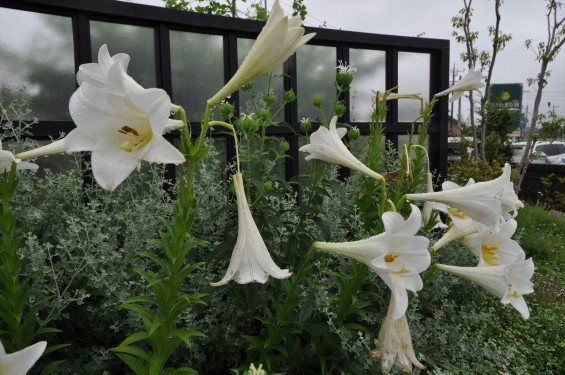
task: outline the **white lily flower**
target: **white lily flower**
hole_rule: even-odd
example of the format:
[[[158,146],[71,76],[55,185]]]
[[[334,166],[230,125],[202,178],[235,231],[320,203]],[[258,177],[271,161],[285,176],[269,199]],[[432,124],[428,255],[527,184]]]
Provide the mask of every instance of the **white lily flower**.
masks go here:
[[[395,309],[393,315],[394,319],[398,319],[405,313],[408,303],[407,289],[415,293],[423,288],[423,284],[419,274],[429,267],[431,260],[428,250],[429,240],[425,237],[415,235],[421,226],[421,214],[417,206],[411,205],[412,211],[410,217],[406,220],[399,214],[395,212],[385,212],[382,217],[384,224],[385,232],[364,240],[344,243],[337,243],[315,242],[313,246],[321,250],[343,254],[364,263],[377,273],[390,288],[395,300]]]
[[[36,170],[38,169],[38,165],[31,163],[22,161],[18,158],[16,158],[12,152],[8,151],[2,149],[2,144],[0,140],[0,173],[10,172],[12,163],[16,163],[16,169],[19,170],[25,169]]]
[[[430,221],[433,209],[442,209],[445,205],[429,201],[425,201],[422,211],[423,223],[426,224]],[[432,173],[427,172],[426,176],[427,182],[427,192],[429,193],[434,192],[433,188]],[[433,228],[445,228],[448,226],[443,223],[439,217],[437,216],[435,224]]]
[[[504,219],[508,220],[517,216],[517,210],[524,207],[524,203],[519,200],[517,195],[514,190],[514,184],[510,181],[505,184],[503,192],[501,201],[502,205],[502,210]]]
[[[92,151],[92,168],[95,179],[104,189],[112,191],[144,160],[151,162],[180,164],[185,161],[184,156],[162,136],[169,119],[171,104],[170,98],[164,90],[158,89],[129,90],[125,73],[119,62],[115,62],[107,71],[107,88],[100,88],[84,81],[70,99],[69,108],[71,116],[77,127],[64,138],[67,152]]]
[[[33,345],[14,353],[6,354],[5,350],[1,341],[0,342],[0,375],[25,375],[42,355],[46,348],[48,342],[42,341]]]
[[[524,319],[528,319],[530,315],[529,309],[522,295],[533,293],[534,291],[532,282],[530,281],[533,276],[535,269],[534,264],[531,257],[524,262],[513,264],[509,276],[509,282],[508,289],[502,298],[501,302],[504,304],[510,303],[515,309],[519,311]]]
[[[126,74],[130,59],[130,56],[124,53],[119,53],[113,56],[110,56],[107,45],[105,44],[100,47],[98,54],[98,63],[87,63],[80,66],[76,76],[79,86],[86,82],[98,88],[107,88],[108,82],[108,76],[110,69],[114,64],[119,63],[119,65],[123,71],[123,76],[124,82],[130,92],[145,89],[140,85],[130,76]]]
[[[523,250],[517,242],[511,239],[517,228],[517,222],[512,219],[499,225],[499,231],[490,231],[488,227],[484,227],[478,232],[463,236],[459,241],[466,247],[479,259],[479,266],[489,266],[509,264],[520,263],[524,262],[525,258],[525,254]]]
[[[377,341],[375,339],[376,349],[370,351],[370,356],[381,360],[381,372],[385,374],[395,365],[404,372],[411,373],[414,365],[422,369],[426,368],[423,364],[418,361],[413,348],[411,336],[406,316],[404,314],[396,320],[393,316],[396,304],[393,297],[391,296],[387,314],[381,326]]]
[[[235,247],[233,251],[228,269],[224,277],[218,282],[210,283],[211,286],[219,286],[227,284],[231,279],[240,284],[244,284],[252,282],[264,283],[268,280],[269,276],[279,279],[289,278],[291,274],[287,269],[281,270],[273,261],[254,221],[249,207],[247,201],[244,189],[242,173],[236,173],[233,177],[238,209],[238,235]]]
[[[310,143],[301,147],[299,151],[311,153],[305,157],[306,162],[312,159],[317,159],[325,161],[329,163],[340,165],[362,173],[378,180],[384,179],[381,175],[367,167],[352,154],[340,139],[348,132],[345,128],[336,128],[338,116],[334,116],[331,120],[328,128],[322,126],[315,132],[311,134]]]
[[[503,265],[476,267],[462,267],[439,264],[435,265],[440,269],[446,271],[469,280],[478,285],[481,286],[494,295],[500,298],[503,304],[511,304],[520,312],[524,319],[529,319],[529,311],[523,295],[533,293],[533,284],[530,280],[534,272],[534,265],[532,259],[530,258],[522,262]]]
[[[502,198],[505,187],[510,178],[511,168],[509,164],[505,164],[502,175],[495,179],[490,181],[476,183],[463,187],[453,188],[455,189],[440,192],[413,194],[407,194],[405,199],[420,201],[430,201],[443,203],[451,207],[454,214],[458,214],[457,209],[470,218],[481,223],[497,228],[502,214]]]
[[[482,74],[481,71],[475,71],[473,66],[469,71],[458,83],[447,89],[434,95],[437,96],[442,96],[453,92],[453,94],[449,100],[450,103],[460,98],[464,92],[469,91],[475,90],[481,88],[485,86],[485,84],[481,82],[482,78]]]
[[[288,59],[300,47],[313,38],[317,34],[313,33],[304,36],[304,28],[300,27],[301,19],[299,15],[291,18],[285,15],[283,10],[277,0],[274,4],[266,24],[241,65],[238,70],[226,85],[216,94],[208,100],[208,104],[213,106],[232,93],[238,90],[245,84],[268,72]]]

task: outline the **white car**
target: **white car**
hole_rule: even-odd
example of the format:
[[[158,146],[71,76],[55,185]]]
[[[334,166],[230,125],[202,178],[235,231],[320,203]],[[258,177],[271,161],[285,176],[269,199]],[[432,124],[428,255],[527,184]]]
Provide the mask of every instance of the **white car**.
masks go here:
[[[551,142],[545,141],[539,141],[535,143],[531,156],[535,157],[544,157],[541,159],[546,159],[549,164],[554,164],[565,165],[565,141],[555,141]],[[515,163],[521,163],[520,162],[525,150],[526,142],[518,142],[513,144],[512,143],[513,153],[512,162]]]

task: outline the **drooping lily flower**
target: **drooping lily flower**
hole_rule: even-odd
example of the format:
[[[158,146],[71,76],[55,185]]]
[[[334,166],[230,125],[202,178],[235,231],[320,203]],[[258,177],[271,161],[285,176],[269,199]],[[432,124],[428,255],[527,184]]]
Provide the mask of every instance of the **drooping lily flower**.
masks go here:
[[[347,131],[345,128],[336,128],[338,116],[334,116],[331,120],[328,128],[322,126],[315,132],[311,134],[310,143],[301,147],[299,151],[311,153],[304,159],[308,161],[315,158],[326,162],[343,166],[359,172],[379,180],[383,178],[381,175],[367,167],[352,154],[341,140]]]
[[[257,38],[251,49],[238,70],[226,85],[216,94],[208,100],[208,104],[212,106],[218,103],[232,93],[238,90],[245,84],[268,72],[285,61],[300,47],[305,44],[316,35],[312,33],[304,36],[304,28],[300,27],[301,19],[299,15],[291,18],[285,15],[283,10],[277,0],[274,4],[266,24]]]
[[[509,164],[505,164],[502,175],[495,179],[490,181],[475,183],[464,187],[460,187],[445,191],[440,192],[413,194],[407,194],[405,199],[420,201],[430,201],[443,203],[451,207],[454,214],[459,210],[470,218],[481,223],[497,228],[502,214],[502,198],[505,187],[510,179],[511,168]]]
[[[511,239],[517,228],[517,222],[512,219],[499,225],[499,231],[494,232],[483,226],[479,232],[463,236],[459,241],[466,247],[479,259],[479,266],[489,266],[509,264],[520,263],[524,262],[525,258],[525,254],[523,250],[517,242]]]
[[[500,298],[503,304],[512,304],[521,314],[524,319],[529,319],[529,311],[523,295],[533,293],[533,284],[530,280],[534,272],[534,265],[532,259],[530,258],[522,262],[511,264],[491,266],[475,267],[462,267],[439,264],[435,265],[440,269],[446,271],[469,280],[481,286],[494,295]]]
[[[431,260],[428,250],[429,240],[425,237],[415,235],[421,226],[421,214],[417,206],[411,205],[412,211],[410,217],[405,221],[400,214],[393,212],[385,212],[382,217],[384,224],[385,232],[364,240],[345,243],[337,243],[315,242],[313,246],[318,249],[346,255],[364,263],[380,276],[390,288],[394,297],[395,303],[393,318],[398,319],[405,313],[408,303],[407,289],[415,293],[423,288],[423,284],[419,274],[429,267]]]
[[[404,314],[396,320],[393,316],[396,304],[392,295],[387,312],[387,313],[387,314],[381,326],[377,341],[375,339],[376,349],[370,351],[370,355],[374,358],[381,360],[381,372],[385,374],[395,365],[404,372],[411,373],[414,365],[422,369],[427,368],[417,360],[413,347],[411,336],[406,316]]]
[[[16,169],[20,170],[23,169],[38,170],[38,165],[20,160],[20,159],[15,157],[13,153],[9,151],[3,150],[1,140],[0,142],[0,173],[4,173],[11,170],[12,163],[16,162]]]
[[[458,83],[451,87],[434,95],[437,96],[441,96],[453,93],[448,102],[452,102],[460,98],[464,92],[469,91],[475,90],[481,88],[485,86],[481,81],[482,79],[482,75],[481,71],[475,71],[473,66],[469,71]]]
[[[290,277],[291,273],[286,269],[281,270],[273,261],[254,221],[249,207],[247,201],[244,189],[242,173],[236,173],[233,177],[238,209],[238,235],[235,247],[233,251],[228,269],[224,277],[220,281],[209,284],[213,286],[219,286],[227,284],[231,279],[240,284],[244,284],[252,282],[264,283],[268,280],[269,275],[278,279],[282,279]]]
[[[27,373],[35,363],[41,356],[45,350],[48,342],[42,341],[37,343],[24,349],[14,353],[7,354],[0,340],[0,375],[26,375]]]

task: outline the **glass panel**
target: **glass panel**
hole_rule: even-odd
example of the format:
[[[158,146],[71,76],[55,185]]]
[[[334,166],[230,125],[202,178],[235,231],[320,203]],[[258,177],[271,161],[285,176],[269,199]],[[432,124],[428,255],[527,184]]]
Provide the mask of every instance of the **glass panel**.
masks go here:
[[[284,93],[283,70],[283,65],[281,64],[273,69],[270,88],[273,90],[277,97],[277,101],[271,107],[273,112],[276,112],[281,104]],[[237,42],[238,60],[238,64],[241,65],[247,54],[255,41],[254,39],[242,38],[238,38]],[[254,81],[253,93],[259,96],[259,103],[264,104],[262,98],[262,93],[266,91],[269,86],[269,77],[265,75],[258,78]],[[239,93],[240,107],[240,112],[246,114],[255,113],[256,110],[251,99],[247,93],[240,91]],[[275,119],[280,121],[284,120],[284,110],[281,110]]]
[[[324,103],[322,110],[328,121],[332,111],[333,101],[335,100],[336,90],[334,85],[336,69],[336,48],[324,46],[306,45],[297,50],[297,74],[298,118],[307,117],[313,120],[319,119],[320,115],[319,109],[314,107],[312,103],[315,97],[319,97],[323,99]]]
[[[408,145],[409,139],[409,135],[405,134],[403,135],[398,135],[398,154],[401,155],[404,145]],[[419,136],[420,135],[416,134],[412,136],[412,144],[417,144],[419,139]],[[429,150],[429,135],[425,143],[425,148]],[[414,155],[413,151],[412,153],[412,157]]]
[[[207,99],[213,96],[224,84],[224,64],[223,41],[222,36],[176,31],[170,31],[170,38],[171,50],[172,94],[174,103],[182,106],[187,112],[189,121],[200,122],[204,113]]]
[[[128,69],[128,74],[134,78],[139,84],[146,88],[156,87],[155,41],[155,33],[153,28],[96,21],[90,21],[91,46],[92,60],[96,62],[99,49],[103,44],[107,44],[110,55],[121,53],[129,54],[131,58]]]
[[[350,63],[356,70],[350,91],[351,121],[365,122],[370,121],[373,110],[373,91],[386,91],[386,52],[374,50],[354,49],[350,49]]]
[[[76,89],[72,22],[72,18],[1,8],[0,15],[0,98],[6,107],[25,85],[30,97],[31,117],[36,117],[41,120],[69,120],[68,107],[68,102],[72,93]]]
[[[425,100],[429,100],[430,82],[430,54],[426,53],[398,52],[398,93],[420,93]],[[420,101],[416,100],[399,100],[398,107],[398,122],[411,122],[419,115],[420,107]]]

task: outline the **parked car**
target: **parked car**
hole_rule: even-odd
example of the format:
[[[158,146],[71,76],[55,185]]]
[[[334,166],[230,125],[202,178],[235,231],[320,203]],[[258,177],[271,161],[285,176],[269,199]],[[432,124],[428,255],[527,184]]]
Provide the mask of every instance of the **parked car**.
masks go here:
[[[565,165],[565,141],[555,141],[551,142],[545,141],[537,141],[534,145],[531,157],[533,162],[540,164],[556,164]],[[526,142],[517,142],[512,145],[513,153],[512,162],[517,164],[521,162],[526,146]]]

